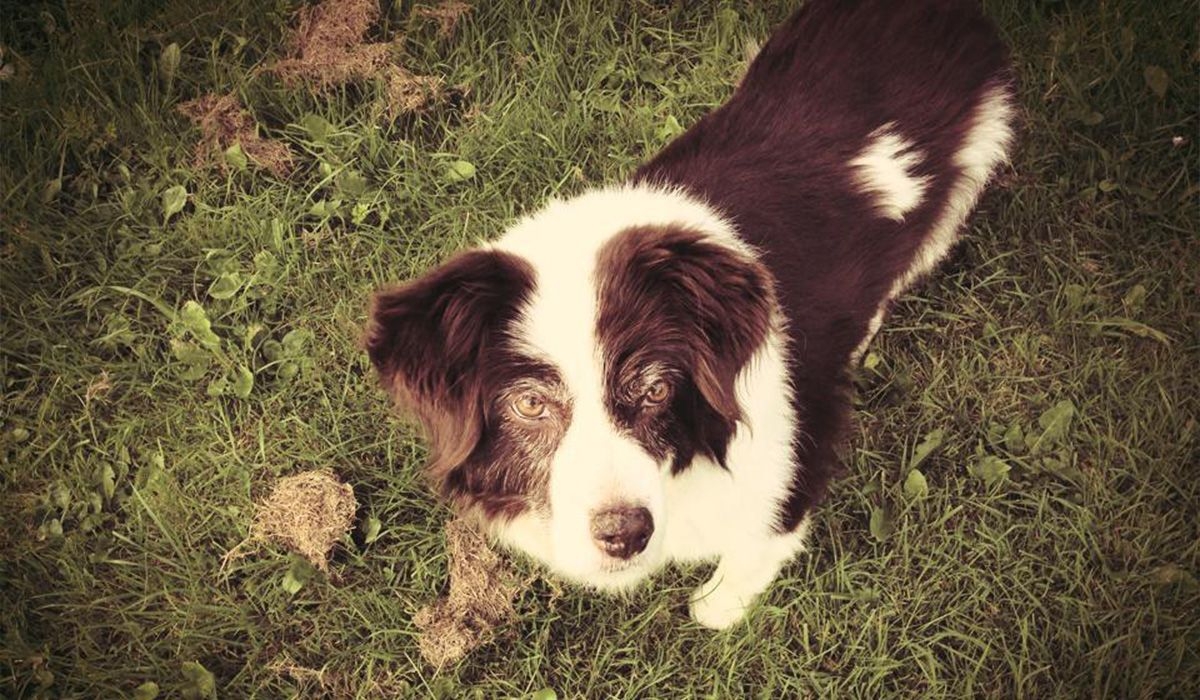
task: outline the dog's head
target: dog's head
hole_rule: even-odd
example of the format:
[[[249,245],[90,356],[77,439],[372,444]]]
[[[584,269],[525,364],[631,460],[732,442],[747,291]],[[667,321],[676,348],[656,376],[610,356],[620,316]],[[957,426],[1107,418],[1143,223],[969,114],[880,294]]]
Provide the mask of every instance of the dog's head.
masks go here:
[[[600,587],[618,587],[651,573],[661,561],[661,542],[671,514],[666,510],[668,481],[700,458],[722,467],[741,415],[735,381],[770,332],[774,306],[771,278],[752,252],[711,232],[673,223],[629,226],[603,231],[599,223],[575,220],[579,234],[561,228],[571,217],[545,215],[523,223],[494,245],[462,253],[414,281],[376,294],[366,340],[370,358],[397,402],[420,419],[432,450],[427,472],[439,490],[461,510],[477,513],[501,532],[502,538],[540,559],[564,576]]]

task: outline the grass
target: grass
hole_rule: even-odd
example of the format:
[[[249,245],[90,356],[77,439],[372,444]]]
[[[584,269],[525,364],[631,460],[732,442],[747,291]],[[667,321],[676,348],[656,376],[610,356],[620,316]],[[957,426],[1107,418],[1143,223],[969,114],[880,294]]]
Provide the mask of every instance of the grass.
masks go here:
[[[1196,6],[1184,0],[1102,3],[990,0],[985,5],[1015,49],[1025,116],[1021,150],[985,200],[951,263],[901,303],[859,376],[858,429],[848,449],[848,470],[822,511],[811,554],[788,568],[746,627],[715,635],[687,621],[684,596],[704,570],[669,571],[625,600],[599,599],[540,579],[516,601],[520,618],[460,664],[435,675],[417,655],[412,614],[445,588],[444,511],[417,479],[423,446],[388,410],[356,342],[370,289],[414,274],[550,196],[617,178],[730,92],[744,35],[764,36],[788,9],[725,1],[682,10],[669,2],[481,3],[448,39],[401,2],[391,6],[372,38],[404,37],[405,65],[460,87],[463,97],[389,124],[379,120],[382,84],[356,84],[322,95],[284,86],[255,70],[281,54],[293,3],[158,0],[113,4],[83,1],[0,5],[0,40],[14,72],[0,84],[0,630],[0,694],[15,697],[124,697],[151,681],[167,696],[203,696],[210,676],[221,696],[522,697],[550,687],[561,697],[1195,697],[1200,695],[1200,482],[1196,481],[1200,343]],[[287,552],[271,548],[221,569],[222,556],[247,536],[254,503],[278,476],[328,466],[354,486],[362,517],[381,521],[376,540],[357,529],[335,552],[332,577],[310,576]],[[262,134],[288,143],[299,165],[286,181],[251,168],[224,173],[192,167],[196,131],[174,108],[201,93],[233,91],[252,109]],[[181,65],[171,81],[158,68],[164,47],[179,44]],[[184,187],[183,209],[165,217],[163,192]],[[191,301],[199,304],[218,339],[207,346]],[[476,166],[470,180],[447,175],[456,160]]]

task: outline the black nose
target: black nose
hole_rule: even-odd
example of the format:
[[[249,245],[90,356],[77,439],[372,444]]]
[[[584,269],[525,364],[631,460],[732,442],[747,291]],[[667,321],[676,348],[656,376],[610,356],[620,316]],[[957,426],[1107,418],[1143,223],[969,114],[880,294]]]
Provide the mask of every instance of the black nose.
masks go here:
[[[622,559],[627,559],[644,550],[654,531],[653,517],[645,507],[615,507],[595,513],[592,518],[591,527],[592,535],[598,547],[607,555]]]

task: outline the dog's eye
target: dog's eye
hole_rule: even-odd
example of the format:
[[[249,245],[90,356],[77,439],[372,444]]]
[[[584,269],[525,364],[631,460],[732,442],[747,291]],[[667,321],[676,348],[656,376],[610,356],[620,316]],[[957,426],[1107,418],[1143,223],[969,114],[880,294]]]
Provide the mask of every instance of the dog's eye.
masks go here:
[[[526,419],[536,419],[544,416],[547,410],[547,406],[545,400],[539,395],[532,392],[521,394],[512,404],[512,410],[519,416]]]
[[[669,397],[671,392],[669,384],[664,380],[660,379],[652,383],[643,395],[643,403],[648,406],[654,406],[664,403]]]

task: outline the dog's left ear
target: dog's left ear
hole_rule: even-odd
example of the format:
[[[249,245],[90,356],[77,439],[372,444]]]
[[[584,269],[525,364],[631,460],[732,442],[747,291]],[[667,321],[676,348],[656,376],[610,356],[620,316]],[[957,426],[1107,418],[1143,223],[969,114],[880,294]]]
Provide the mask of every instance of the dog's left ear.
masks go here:
[[[658,310],[672,320],[682,337],[676,339],[688,357],[694,381],[706,402],[714,409],[731,432],[734,423],[741,417],[735,391],[735,379],[765,340],[770,330],[775,303],[774,282],[764,265],[751,252],[690,229],[675,227],[647,227],[627,230],[604,251],[601,264],[612,270],[620,270],[604,280],[613,317],[631,314],[646,317],[663,317],[642,307],[668,305]]]

